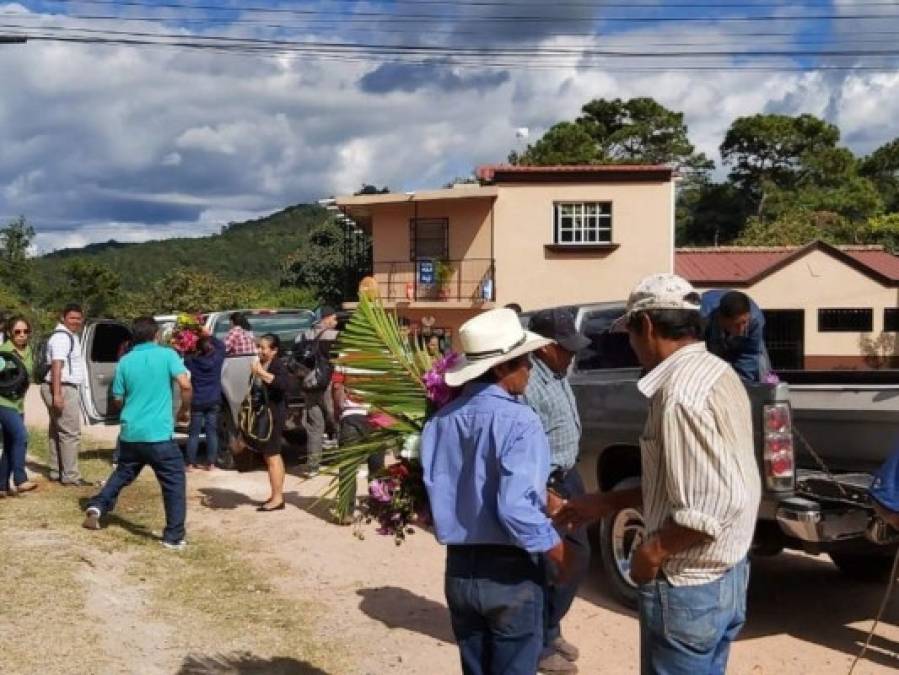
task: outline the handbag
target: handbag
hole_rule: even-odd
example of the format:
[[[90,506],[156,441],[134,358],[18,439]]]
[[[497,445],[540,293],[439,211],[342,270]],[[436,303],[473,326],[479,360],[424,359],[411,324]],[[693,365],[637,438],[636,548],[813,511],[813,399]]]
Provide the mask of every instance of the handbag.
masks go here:
[[[269,441],[273,431],[273,419],[270,407],[267,388],[255,377],[250,378],[250,389],[241,405],[238,418],[238,427],[241,434],[252,449],[258,450],[259,446]]]

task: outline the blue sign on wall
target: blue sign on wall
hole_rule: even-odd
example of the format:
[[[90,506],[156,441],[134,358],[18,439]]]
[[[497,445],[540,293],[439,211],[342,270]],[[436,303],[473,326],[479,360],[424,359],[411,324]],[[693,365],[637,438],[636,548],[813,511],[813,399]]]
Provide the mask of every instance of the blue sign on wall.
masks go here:
[[[423,285],[433,285],[435,282],[435,267],[433,261],[429,261],[419,261],[418,265],[419,277],[419,283]]]

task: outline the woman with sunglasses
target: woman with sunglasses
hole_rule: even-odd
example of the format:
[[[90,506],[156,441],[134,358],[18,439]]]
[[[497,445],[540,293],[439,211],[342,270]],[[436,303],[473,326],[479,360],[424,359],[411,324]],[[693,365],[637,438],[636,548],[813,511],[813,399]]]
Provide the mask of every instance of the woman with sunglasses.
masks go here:
[[[3,453],[0,463],[0,495],[5,496],[9,493],[24,493],[35,489],[37,484],[29,480],[25,468],[28,436],[24,421],[25,395],[18,398],[11,398],[0,396],[0,427],[2,427]],[[7,323],[7,340],[0,347],[0,357],[5,353],[12,353],[19,357],[25,365],[30,380],[33,374],[33,354],[31,344],[32,327],[29,321],[22,316],[10,318]],[[15,491],[10,491],[10,477],[15,484]]]

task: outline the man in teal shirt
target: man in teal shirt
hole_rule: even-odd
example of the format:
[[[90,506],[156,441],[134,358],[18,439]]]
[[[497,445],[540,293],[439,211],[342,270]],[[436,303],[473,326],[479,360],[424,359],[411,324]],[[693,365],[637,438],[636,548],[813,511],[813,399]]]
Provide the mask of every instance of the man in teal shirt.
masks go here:
[[[157,344],[158,326],[152,317],[142,317],[135,320],[133,327],[134,348],[119,361],[112,388],[114,403],[122,406],[119,460],[116,469],[101,492],[90,500],[85,515],[84,528],[100,530],[100,517],[114,509],[117,498],[122,489],[133,482],[146,464],[152,468],[161,487],[166,517],[166,525],[161,543],[168,548],[179,550],[185,547],[186,489],[183,456],[173,437],[175,420],[173,415],[172,380],[177,381],[181,391],[181,406],[179,417],[189,413],[192,391],[188,372],[175,350]]]

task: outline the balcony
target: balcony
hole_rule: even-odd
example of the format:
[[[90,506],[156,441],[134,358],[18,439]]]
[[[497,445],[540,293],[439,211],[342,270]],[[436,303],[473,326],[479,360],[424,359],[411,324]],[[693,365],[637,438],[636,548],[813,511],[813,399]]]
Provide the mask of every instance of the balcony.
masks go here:
[[[374,261],[373,270],[382,298],[389,302],[414,302],[437,303],[449,302],[478,304],[495,301],[494,259],[465,258],[460,260]]]

